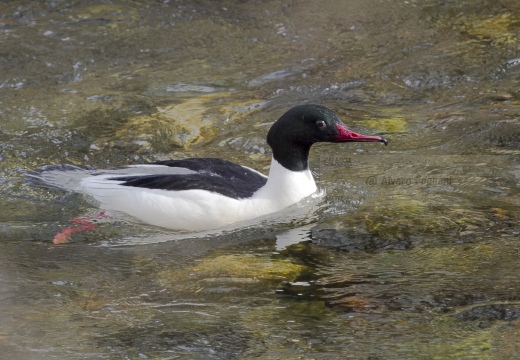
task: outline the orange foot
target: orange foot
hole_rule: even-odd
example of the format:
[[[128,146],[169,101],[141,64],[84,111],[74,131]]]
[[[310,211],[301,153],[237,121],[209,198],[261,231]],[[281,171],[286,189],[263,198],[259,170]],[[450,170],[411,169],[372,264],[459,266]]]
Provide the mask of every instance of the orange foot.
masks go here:
[[[111,216],[106,215],[104,211],[101,211],[94,215],[90,215],[80,216],[69,220],[69,222],[79,225],[79,226],[74,225],[66,228],[54,236],[53,244],[64,244],[69,242],[73,233],[90,230],[97,227],[95,223],[96,222],[101,219],[111,219]]]

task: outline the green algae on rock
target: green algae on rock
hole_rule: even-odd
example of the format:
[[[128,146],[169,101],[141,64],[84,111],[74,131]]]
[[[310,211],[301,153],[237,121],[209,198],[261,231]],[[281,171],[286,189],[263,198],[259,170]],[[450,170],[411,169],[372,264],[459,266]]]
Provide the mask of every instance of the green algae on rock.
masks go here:
[[[287,259],[271,259],[249,254],[225,254],[221,255],[204,257],[199,263],[182,270],[165,270],[160,272],[157,276],[159,284],[164,287],[176,289],[178,291],[201,291],[206,288],[214,288],[224,284],[225,287],[232,290],[238,288],[247,288],[251,289],[251,286],[258,289],[263,287],[272,288],[271,282],[290,281],[296,278],[307,267],[294,263]],[[262,281],[266,284],[261,286]]]

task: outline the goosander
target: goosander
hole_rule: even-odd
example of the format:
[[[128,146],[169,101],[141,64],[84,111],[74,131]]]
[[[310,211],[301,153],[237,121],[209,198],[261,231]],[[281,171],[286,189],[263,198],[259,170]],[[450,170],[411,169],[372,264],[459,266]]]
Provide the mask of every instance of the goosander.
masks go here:
[[[272,159],[268,177],[250,168],[215,158],[196,158],[177,160],[160,161],[152,164],[131,166],[133,172],[143,170],[139,174],[109,173],[90,176],[80,179],[80,190],[96,198],[103,210],[114,210],[126,213],[148,224],[177,230],[198,231],[217,229],[235,223],[278,212],[298,202],[316,192],[317,188],[308,165],[310,147],[316,142],[381,142],[387,145],[387,140],[378,136],[367,136],[356,133],[347,128],[333,111],[321,105],[300,105],[290,109],[273,124],[267,135],[267,142],[272,150]]]

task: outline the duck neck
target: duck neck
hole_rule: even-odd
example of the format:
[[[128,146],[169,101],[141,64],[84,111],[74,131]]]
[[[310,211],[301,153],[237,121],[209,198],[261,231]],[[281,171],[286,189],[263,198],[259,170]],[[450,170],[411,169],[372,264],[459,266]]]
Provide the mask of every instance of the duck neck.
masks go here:
[[[286,206],[297,202],[315,192],[317,188],[311,172],[307,166],[305,170],[297,171],[290,170],[285,167],[273,157],[271,163],[268,180],[267,182],[255,195],[261,198],[269,198],[286,205]]]
[[[281,146],[279,141],[276,147],[272,146],[273,152],[273,161],[277,161],[280,165],[289,170],[298,172],[308,170],[308,159],[311,145],[305,144],[297,144],[281,143]]]

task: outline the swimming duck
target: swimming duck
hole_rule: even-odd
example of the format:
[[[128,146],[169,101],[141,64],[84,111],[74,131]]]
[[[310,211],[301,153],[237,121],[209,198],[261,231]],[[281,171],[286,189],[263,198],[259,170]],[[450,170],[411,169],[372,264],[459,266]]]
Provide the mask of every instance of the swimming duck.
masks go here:
[[[313,144],[319,142],[380,142],[387,145],[387,140],[378,136],[367,136],[356,133],[347,128],[333,111],[321,105],[300,105],[290,109],[271,126],[266,140],[272,151],[272,158],[268,177],[250,168],[217,158],[196,158],[177,160],[160,161],[152,164],[131,166],[133,172],[143,170],[142,174],[103,174],[85,177],[80,180],[81,190],[99,201],[103,209],[121,211],[149,224],[172,229],[195,231],[214,229],[280,211],[298,202],[316,192],[317,188],[308,164],[309,151]]]

